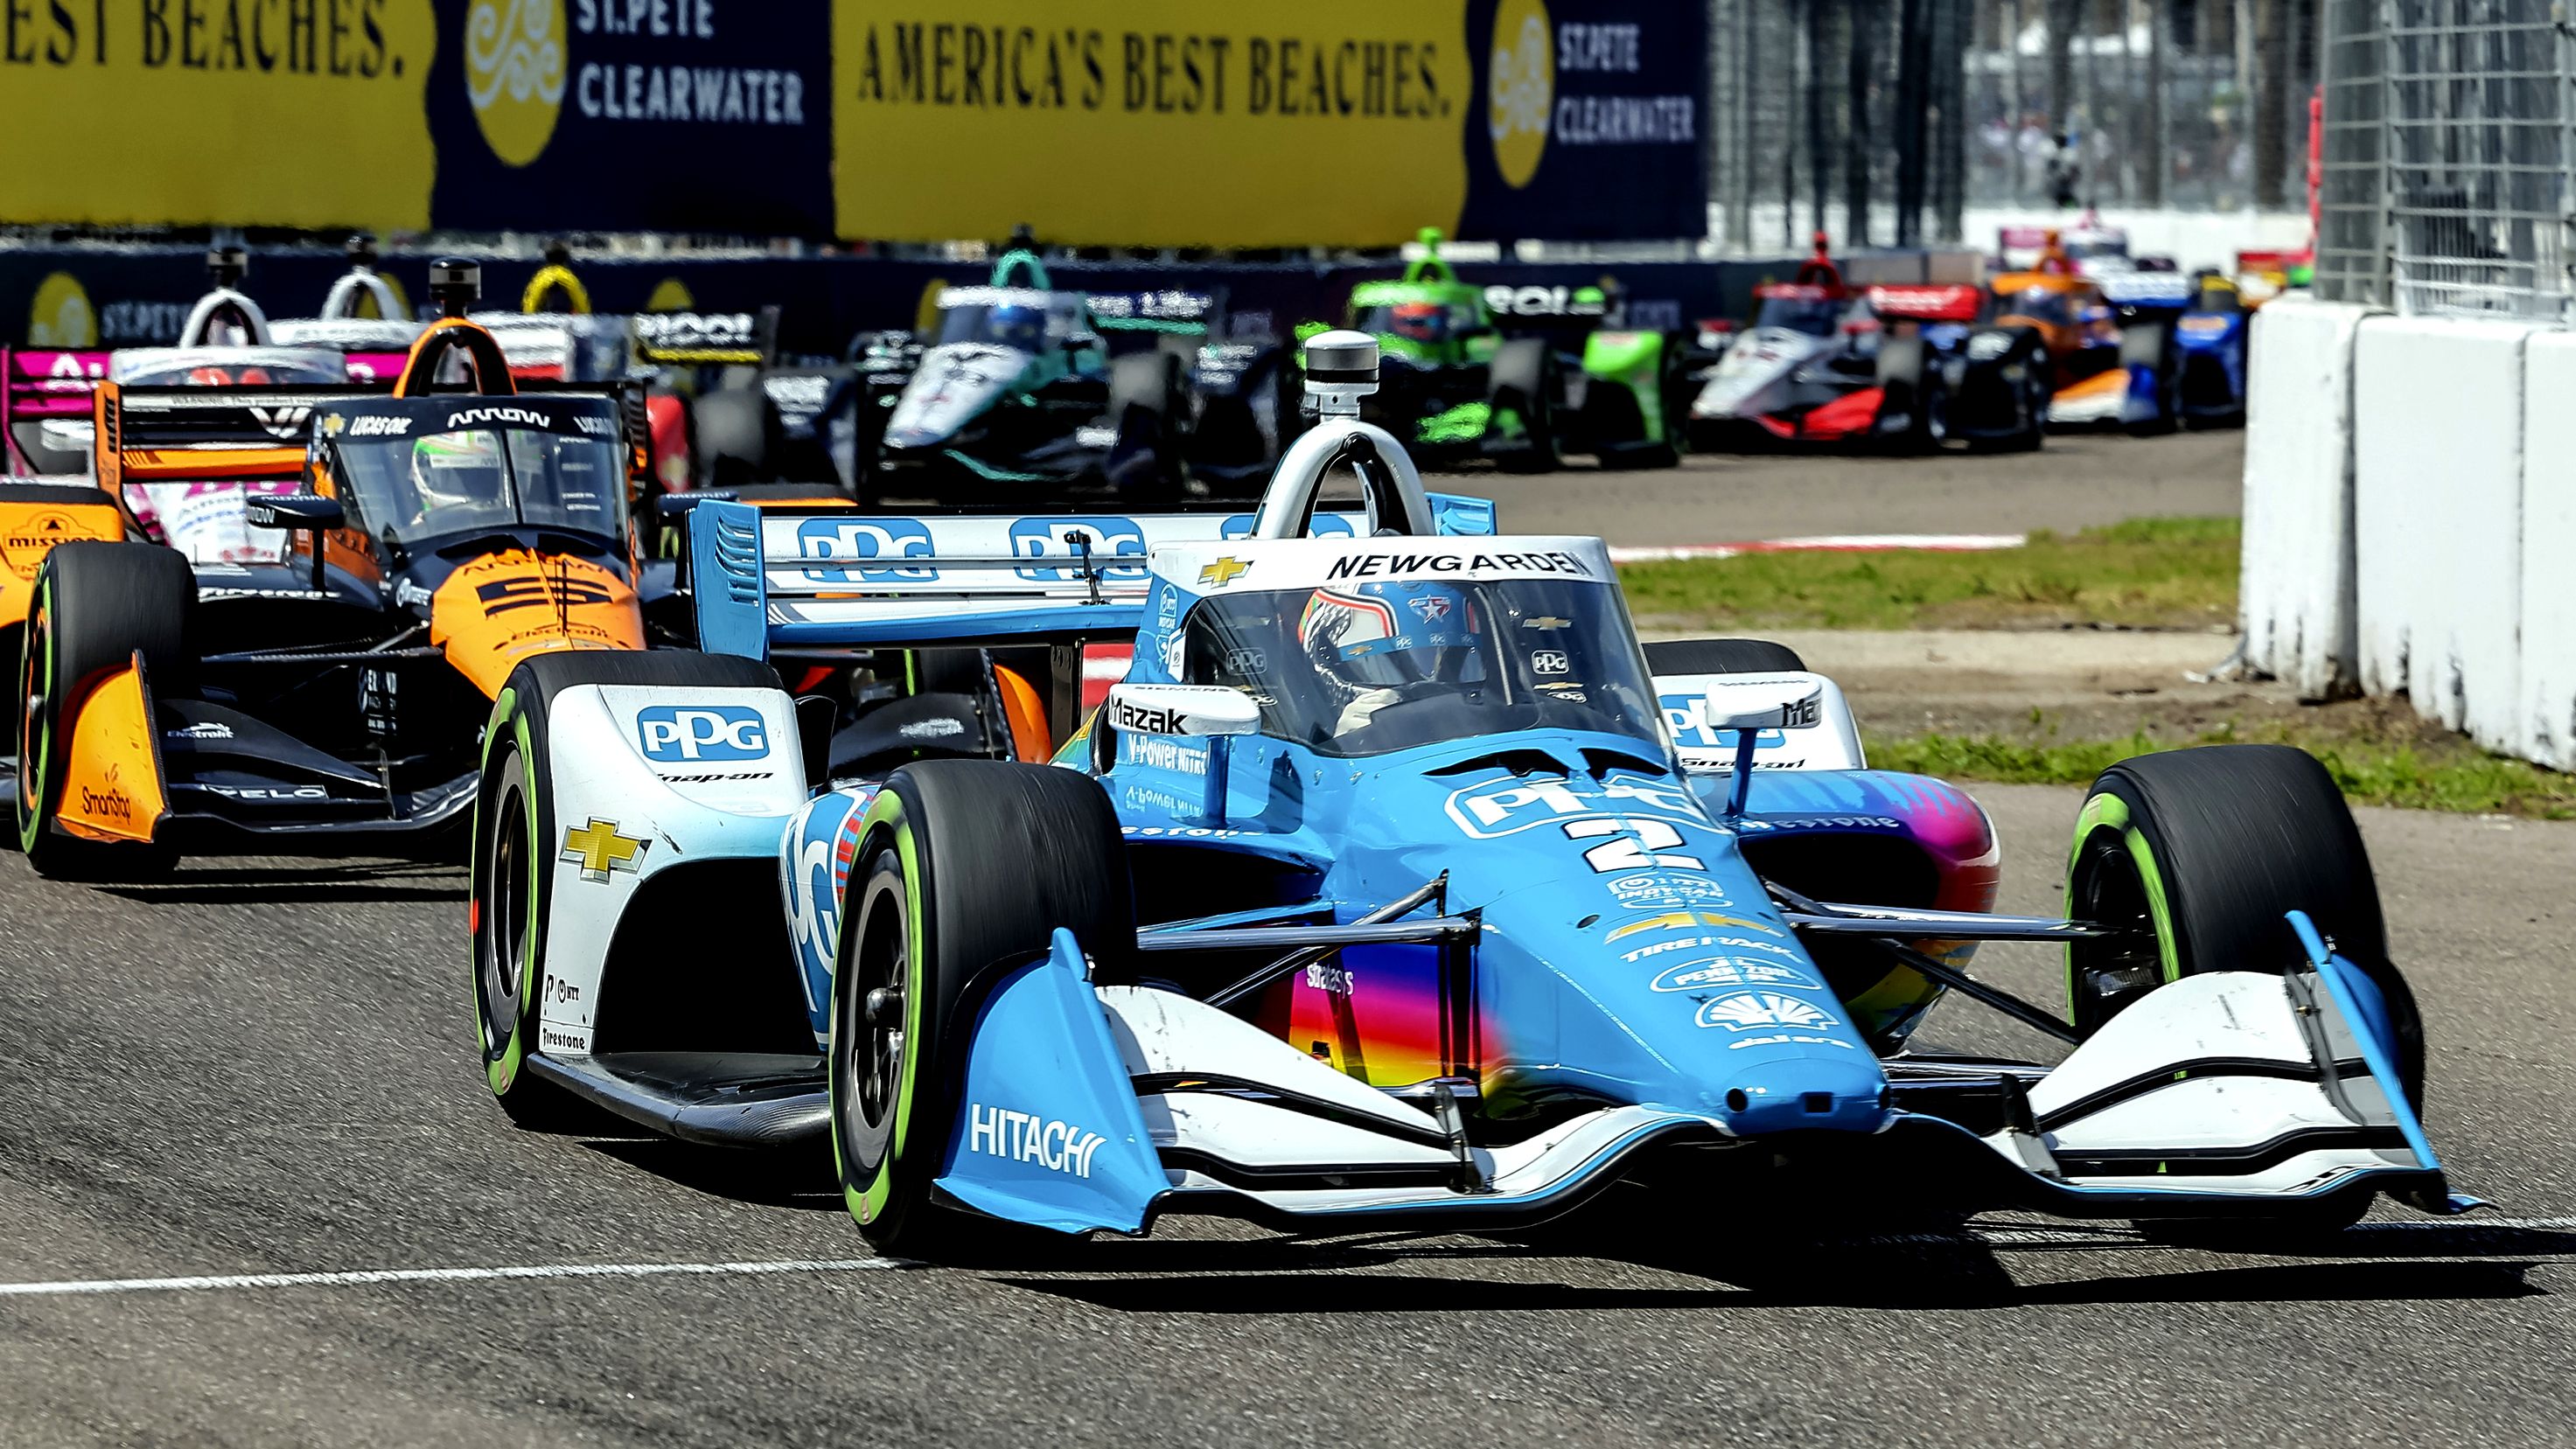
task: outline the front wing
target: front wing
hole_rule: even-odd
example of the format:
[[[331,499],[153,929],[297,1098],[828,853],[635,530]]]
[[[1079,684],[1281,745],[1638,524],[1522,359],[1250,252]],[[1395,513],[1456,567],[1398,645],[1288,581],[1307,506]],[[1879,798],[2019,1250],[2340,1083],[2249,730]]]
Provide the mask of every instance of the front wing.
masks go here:
[[[1616,1181],[1648,1146],[1739,1147],[1724,1119],[1674,1103],[1607,1104],[1518,1143],[1490,1147],[1470,1140],[1456,1108],[1473,1083],[1430,1082],[1407,1098],[1365,1086],[1215,1007],[1150,987],[1093,988],[1073,940],[1059,932],[1052,954],[1008,971],[979,1006],[940,1189],[953,1201],[995,1216],[1056,1229],[1140,1232],[1161,1212],[1209,1212],[1314,1232],[1401,1221],[1407,1229],[1492,1227],[1553,1217]],[[1987,1063],[2006,1105],[2001,1128],[1984,1132],[1899,1105],[1888,1111],[1881,1140],[1952,1154],[1955,1180],[1995,1183],[1975,1208],[2024,1208],[2080,1217],[2277,1215],[2322,1198],[2383,1190],[2429,1212],[2457,1212],[2474,1204],[2448,1195],[2436,1155],[2396,1086],[2393,1052],[2367,976],[2318,945],[2308,963],[2287,973],[2235,972],[2191,976],[2147,996],[2051,1070]]]

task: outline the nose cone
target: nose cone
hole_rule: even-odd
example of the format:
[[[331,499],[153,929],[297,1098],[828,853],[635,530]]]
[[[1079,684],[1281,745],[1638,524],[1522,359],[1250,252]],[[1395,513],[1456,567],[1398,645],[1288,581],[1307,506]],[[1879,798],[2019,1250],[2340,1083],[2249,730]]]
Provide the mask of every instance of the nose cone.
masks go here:
[[[1788,1131],[1815,1130],[1872,1133],[1885,1129],[1891,1117],[1884,1078],[1875,1061],[1860,1053],[1858,1061],[1818,1055],[1772,1056],[1727,1078],[1719,1096],[1721,1113],[1735,1135],[1748,1137]]]

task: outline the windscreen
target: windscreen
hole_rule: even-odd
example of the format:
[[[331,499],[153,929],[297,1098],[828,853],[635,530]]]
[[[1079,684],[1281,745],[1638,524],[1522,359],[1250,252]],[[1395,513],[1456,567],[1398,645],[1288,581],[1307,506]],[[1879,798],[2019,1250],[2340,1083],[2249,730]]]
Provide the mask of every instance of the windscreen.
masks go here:
[[[1845,304],[1835,299],[1774,293],[1764,297],[1756,323],[1757,329],[1779,328],[1815,337],[1832,337],[1838,329]]]
[[[626,532],[624,460],[617,445],[607,439],[505,428],[457,430],[412,437],[342,439],[341,447],[353,526],[405,542],[475,530],[532,526],[571,530],[621,541]]]
[[[938,345],[970,343],[1009,347],[1034,353],[1073,334],[1080,320],[1079,300],[1075,295],[972,289],[985,299],[941,307]]]
[[[330,365],[281,359],[239,364],[174,359],[166,363],[150,363],[119,369],[119,382],[144,386],[205,386],[334,385],[347,382],[347,370],[334,355]]]
[[[1539,579],[1464,581],[1439,580],[1339,584],[1317,589],[1223,595],[1200,602],[1184,623],[1183,680],[1241,688],[1261,706],[1263,732],[1337,756],[1361,756],[1523,730],[1555,729],[1625,735],[1658,756],[1664,748],[1657,702],[1616,590],[1601,584]]]
[[[2051,288],[2033,287],[2024,289],[2008,299],[2003,308],[2005,312],[2047,324],[2070,325],[2075,321],[2067,293]]]

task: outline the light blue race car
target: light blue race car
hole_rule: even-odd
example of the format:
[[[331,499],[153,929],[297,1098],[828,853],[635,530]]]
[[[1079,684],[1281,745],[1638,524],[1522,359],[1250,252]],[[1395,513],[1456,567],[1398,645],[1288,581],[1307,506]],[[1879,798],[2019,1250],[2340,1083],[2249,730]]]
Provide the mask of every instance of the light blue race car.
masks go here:
[[[849,1211],[881,1250],[936,1257],[1021,1229],[1139,1233],[1172,1212],[1242,1216],[1295,1231],[1505,1229],[1562,1215],[1616,1183],[1803,1226],[1792,1191],[1870,1223],[1921,1208],[2333,1228],[2385,1193],[2428,1213],[2462,1211],[2418,1122],[2423,1038],[2349,814],[2320,767],[2297,751],[2228,746],[2136,759],[2104,773],[2077,819],[2065,920],[1992,915],[2000,856],[1983,811],[1940,781],[1868,769],[1840,691],[1779,646],[1734,640],[1640,648],[1599,540],[1495,535],[1476,504],[1427,495],[1397,440],[1355,417],[1375,359],[1362,335],[1308,342],[1322,422],[1293,446],[1255,515],[1073,521],[808,518],[710,502],[688,518],[702,655],[552,656],[526,665],[494,713],[472,876],[482,1069],[505,1109],[529,1122],[596,1108],[691,1140],[739,1144],[829,1138]],[[778,687],[836,651],[926,643],[1054,651],[1057,719],[1082,640],[1132,637],[1134,662],[1102,707],[1039,762],[1029,744],[845,776],[811,722],[837,716]],[[1929,1053],[1912,1045],[1927,1012],[1953,994],[1986,1004],[2071,1047],[2056,1064]],[[2067,953],[2067,1014],[2016,999],[1969,974],[1983,940],[2047,941]],[[1327,475],[1361,480],[1358,512],[1318,505]],[[870,548],[808,548],[819,519]]]

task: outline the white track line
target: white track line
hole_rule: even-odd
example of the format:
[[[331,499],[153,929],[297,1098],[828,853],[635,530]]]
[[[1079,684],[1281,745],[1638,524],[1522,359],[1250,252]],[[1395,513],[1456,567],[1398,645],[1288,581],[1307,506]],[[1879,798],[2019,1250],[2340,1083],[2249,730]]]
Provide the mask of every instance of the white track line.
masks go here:
[[[1701,545],[1663,546],[1612,546],[1607,550],[1614,564],[1660,561],[1726,559],[1748,554],[1802,551],[1841,552],[1940,551],[1980,551],[2023,547],[2028,541],[2024,534],[1890,534],[1886,535],[1828,535]]]
[[[1940,1246],[2124,1248],[2140,1241],[2138,1234],[2124,1226],[2109,1226],[2090,1231],[2041,1226],[1971,1227],[1956,1233],[1901,1234],[1868,1239],[1880,1243]],[[2344,1235],[2368,1238],[2409,1236],[2434,1233],[2464,1237],[2490,1233],[2576,1231],[2576,1217],[2528,1218],[2492,1218],[2471,1214],[2454,1218],[2362,1223],[2343,1230]]]
[[[384,1284],[612,1278],[631,1279],[665,1276],[734,1276],[837,1273],[903,1269],[917,1265],[904,1259],[874,1258],[854,1260],[788,1260],[700,1263],[583,1264],[406,1269],[29,1282],[0,1284],[0,1297],[65,1296],[163,1292],[366,1286]]]

